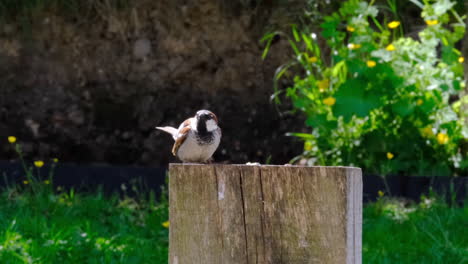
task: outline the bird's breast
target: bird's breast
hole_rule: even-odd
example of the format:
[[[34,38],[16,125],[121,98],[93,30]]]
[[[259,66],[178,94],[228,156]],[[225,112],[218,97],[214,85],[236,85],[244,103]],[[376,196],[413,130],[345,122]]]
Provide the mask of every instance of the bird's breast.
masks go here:
[[[182,144],[178,150],[177,154],[178,158],[185,162],[205,162],[210,159],[213,154],[216,150],[219,145],[220,141],[221,135],[220,131],[214,131],[212,135],[209,140],[202,139],[192,131],[190,131],[186,139]]]

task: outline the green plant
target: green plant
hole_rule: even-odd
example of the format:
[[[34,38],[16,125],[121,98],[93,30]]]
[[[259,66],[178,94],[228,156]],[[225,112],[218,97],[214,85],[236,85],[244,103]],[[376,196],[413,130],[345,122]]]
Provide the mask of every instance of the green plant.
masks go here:
[[[9,136],[8,141],[12,146],[17,155],[20,162],[24,171],[24,178],[20,180],[23,185],[22,189],[30,189],[33,193],[37,194],[40,192],[44,192],[48,193],[52,190],[53,180],[53,176],[56,165],[58,162],[58,158],[53,158],[50,163],[50,167],[48,171],[48,175],[41,175],[41,169],[44,165],[44,161],[40,160],[36,160],[32,162],[32,165],[30,165],[25,161],[22,150],[21,144],[17,143],[17,138],[13,136]]]
[[[363,263],[466,263],[468,259],[468,253],[465,246],[468,241],[467,232],[462,223],[468,215],[468,205],[466,201],[462,207],[451,207],[446,204],[443,199],[431,196],[427,197],[423,196],[419,203],[415,203],[393,199],[382,195],[375,203],[368,204],[363,210]]]
[[[62,191],[36,194],[16,187],[0,190],[0,263],[147,263],[167,263],[168,255],[168,231],[166,222],[168,218],[168,205],[166,200],[155,202],[154,195],[144,198],[142,194],[138,199],[126,197],[121,199],[117,195],[107,196],[99,192],[87,193],[81,193],[70,191]]]
[[[44,162],[39,160],[33,162],[33,167],[27,165],[23,158],[20,145],[15,137],[11,136],[7,138],[17,153],[24,169],[25,177],[17,184],[13,184],[0,188],[0,263],[141,263],[168,263],[168,206],[167,193],[164,188],[161,197],[157,202],[153,192],[147,193],[140,193],[137,198],[126,197],[120,197],[116,194],[106,197],[100,190],[92,193],[81,193],[60,188],[52,189],[52,173],[45,178],[41,180],[40,169],[44,166]],[[51,166],[58,161],[54,159]],[[38,171],[33,174],[34,169]]]
[[[294,84],[284,91],[276,87],[275,96],[277,103],[282,92],[292,101],[294,110],[303,111],[307,118],[306,125],[312,128],[312,133],[290,133],[305,140],[304,151],[301,157],[306,159],[309,165],[352,165],[362,167],[369,173],[389,174],[399,172],[422,175],[454,175],[468,172],[468,153],[463,153],[460,146],[468,137],[468,128],[463,126],[465,117],[453,101],[457,97],[464,87],[463,68],[464,58],[454,45],[464,36],[465,26],[462,19],[452,8],[454,3],[448,0],[425,1],[410,0],[422,9],[421,16],[426,26],[418,33],[419,39],[404,36],[403,26],[400,22],[381,15],[371,1],[350,0],[343,3],[339,11],[325,17],[321,27],[326,46],[320,45],[316,34],[305,27],[292,26],[292,37],[287,37],[295,55],[291,62],[280,67],[275,74],[275,81],[285,78],[291,78]],[[268,53],[273,39],[279,32],[265,35],[266,46],[264,57]],[[398,17],[395,1],[388,0],[392,16]]]

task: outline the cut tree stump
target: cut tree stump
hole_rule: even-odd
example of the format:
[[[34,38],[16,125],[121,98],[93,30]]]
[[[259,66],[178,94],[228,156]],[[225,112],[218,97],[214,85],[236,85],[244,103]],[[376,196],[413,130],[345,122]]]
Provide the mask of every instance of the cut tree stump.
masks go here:
[[[316,263],[343,263],[352,264],[361,263],[362,193],[362,182],[361,169],[348,167],[329,167],[221,165],[183,164],[170,164],[169,183],[170,221],[169,256],[171,264],[241,264],[260,263],[283,264]]]

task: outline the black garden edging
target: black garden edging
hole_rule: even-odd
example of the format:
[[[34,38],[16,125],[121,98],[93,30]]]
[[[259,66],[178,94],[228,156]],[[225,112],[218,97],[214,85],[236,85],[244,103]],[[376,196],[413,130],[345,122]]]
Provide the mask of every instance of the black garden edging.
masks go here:
[[[154,190],[158,197],[161,190],[160,186],[164,186],[166,177],[166,168],[149,168],[125,166],[107,166],[101,165],[97,166],[83,165],[78,165],[63,163],[58,163],[53,172],[53,178],[54,188],[59,186],[65,189],[74,188],[79,191],[91,192],[95,191],[99,188],[106,194],[110,194],[117,192],[131,196],[149,190]],[[0,186],[4,186],[8,184],[23,184],[23,180],[26,180],[23,167],[19,162],[12,162],[0,161]],[[40,169],[40,177],[45,180],[49,174],[51,167],[46,165]],[[34,167],[34,172],[37,177],[37,169]]]
[[[378,191],[384,191],[386,196],[387,195],[407,198],[413,200],[419,200],[422,194],[428,194],[431,188],[436,193],[444,197],[449,201],[455,201],[460,203],[467,199],[468,191],[468,177],[445,177],[441,176],[437,177],[415,176],[406,176],[396,175],[388,176],[386,180],[390,193],[387,192],[383,178],[377,175],[363,175],[363,188],[364,202],[375,201],[378,196]]]
[[[132,196],[139,192],[147,190],[154,190],[158,196],[161,188],[165,183],[166,175],[166,168],[157,168],[122,166],[104,166],[78,165],[58,163],[54,172],[54,184],[56,187],[60,186],[64,188],[74,188],[80,191],[94,191],[99,187],[107,194],[115,192],[123,193]],[[408,198],[414,200],[418,200],[422,194],[428,194],[431,187],[433,191],[451,200],[454,194],[454,200],[460,203],[467,199],[468,191],[468,177],[434,177],[412,176],[388,176],[387,182],[390,192],[385,195]],[[21,184],[25,177],[23,168],[19,162],[0,161],[0,186],[13,183]],[[363,188],[364,202],[374,201],[378,196],[379,189],[387,193],[383,179],[377,175],[363,175]],[[42,177],[47,177],[51,166],[45,165],[40,171]]]

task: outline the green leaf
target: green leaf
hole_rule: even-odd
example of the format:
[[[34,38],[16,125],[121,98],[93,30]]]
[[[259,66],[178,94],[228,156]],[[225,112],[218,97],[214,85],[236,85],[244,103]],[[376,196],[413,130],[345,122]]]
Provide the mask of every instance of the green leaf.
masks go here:
[[[449,106],[446,107],[441,109],[437,112],[436,116],[436,120],[441,123],[447,123],[458,120],[458,117],[454,110]]]
[[[447,91],[451,88],[445,83],[444,83],[440,85],[441,90],[446,91]]]
[[[326,17],[325,20],[325,22],[320,25],[322,29],[323,29],[322,34],[325,38],[335,38],[338,34],[337,28],[340,23],[340,19],[339,18],[331,17]]]
[[[275,35],[274,33],[268,33],[270,34],[266,34],[261,40],[261,44],[262,43],[266,41],[267,42],[265,46],[264,50],[262,54],[262,59],[265,59],[268,53],[271,46],[272,41]]]
[[[441,16],[447,13],[447,11],[451,9],[455,4],[456,3],[449,1],[451,0],[440,0],[438,1],[432,5],[433,11],[435,16]]]
[[[459,55],[455,52],[454,48],[450,46],[443,46],[442,49],[442,61],[449,65],[453,63],[457,63]]]
[[[453,80],[452,85],[454,89],[454,90],[459,91],[461,90],[461,85],[459,81],[457,80]]]
[[[467,105],[468,107],[468,95],[466,95],[462,97],[457,101],[452,104],[452,108],[455,112],[456,113],[462,116],[463,116],[461,112],[462,106]],[[467,116],[468,116],[468,113],[463,113]]]
[[[301,53],[297,46],[292,40],[288,40],[288,43],[289,41],[291,47],[296,55],[297,56],[299,56]]]
[[[365,63],[360,60],[355,60],[355,59],[353,60],[349,60],[347,63],[349,70],[351,74],[358,73],[360,74],[369,69],[366,67]]]
[[[305,43],[308,50],[312,52],[314,51],[314,49],[311,38],[307,34],[303,33],[301,35],[303,40]]]
[[[311,114],[306,121],[306,124],[311,127],[317,127],[321,128],[330,129],[336,128],[337,124],[336,121],[328,120],[327,115],[328,114],[314,114],[316,115]]]
[[[437,105],[437,102],[434,97],[430,93],[426,93],[423,103],[420,107],[422,111],[429,114],[429,113],[433,113]]]
[[[314,138],[315,137],[311,134],[304,133],[300,133],[290,132],[292,133],[287,133],[286,136],[293,136],[301,138],[305,140],[313,140]]]
[[[410,115],[414,110],[414,106],[409,99],[403,99],[392,105],[392,110],[400,116],[403,117]]]
[[[298,42],[300,41],[300,38],[298,32],[296,28],[296,25],[292,25],[292,31],[294,38],[295,41]]]
[[[349,122],[354,114],[358,117],[364,117],[369,115],[370,111],[380,106],[381,106],[379,96],[366,91],[367,82],[357,78],[355,79],[351,79],[345,82],[339,89],[335,95],[336,97],[336,103],[333,109],[336,116],[343,116],[345,122]]]
[[[343,60],[336,63],[336,64],[332,69],[332,77],[335,77],[339,79],[341,83],[342,82],[345,81],[347,76],[348,70],[346,63],[347,62]]]
[[[378,13],[378,9],[376,7],[372,6],[371,6],[366,2],[363,1],[359,3],[359,7],[356,11],[356,13],[361,15],[365,17],[369,16],[374,17],[376,17]]]

